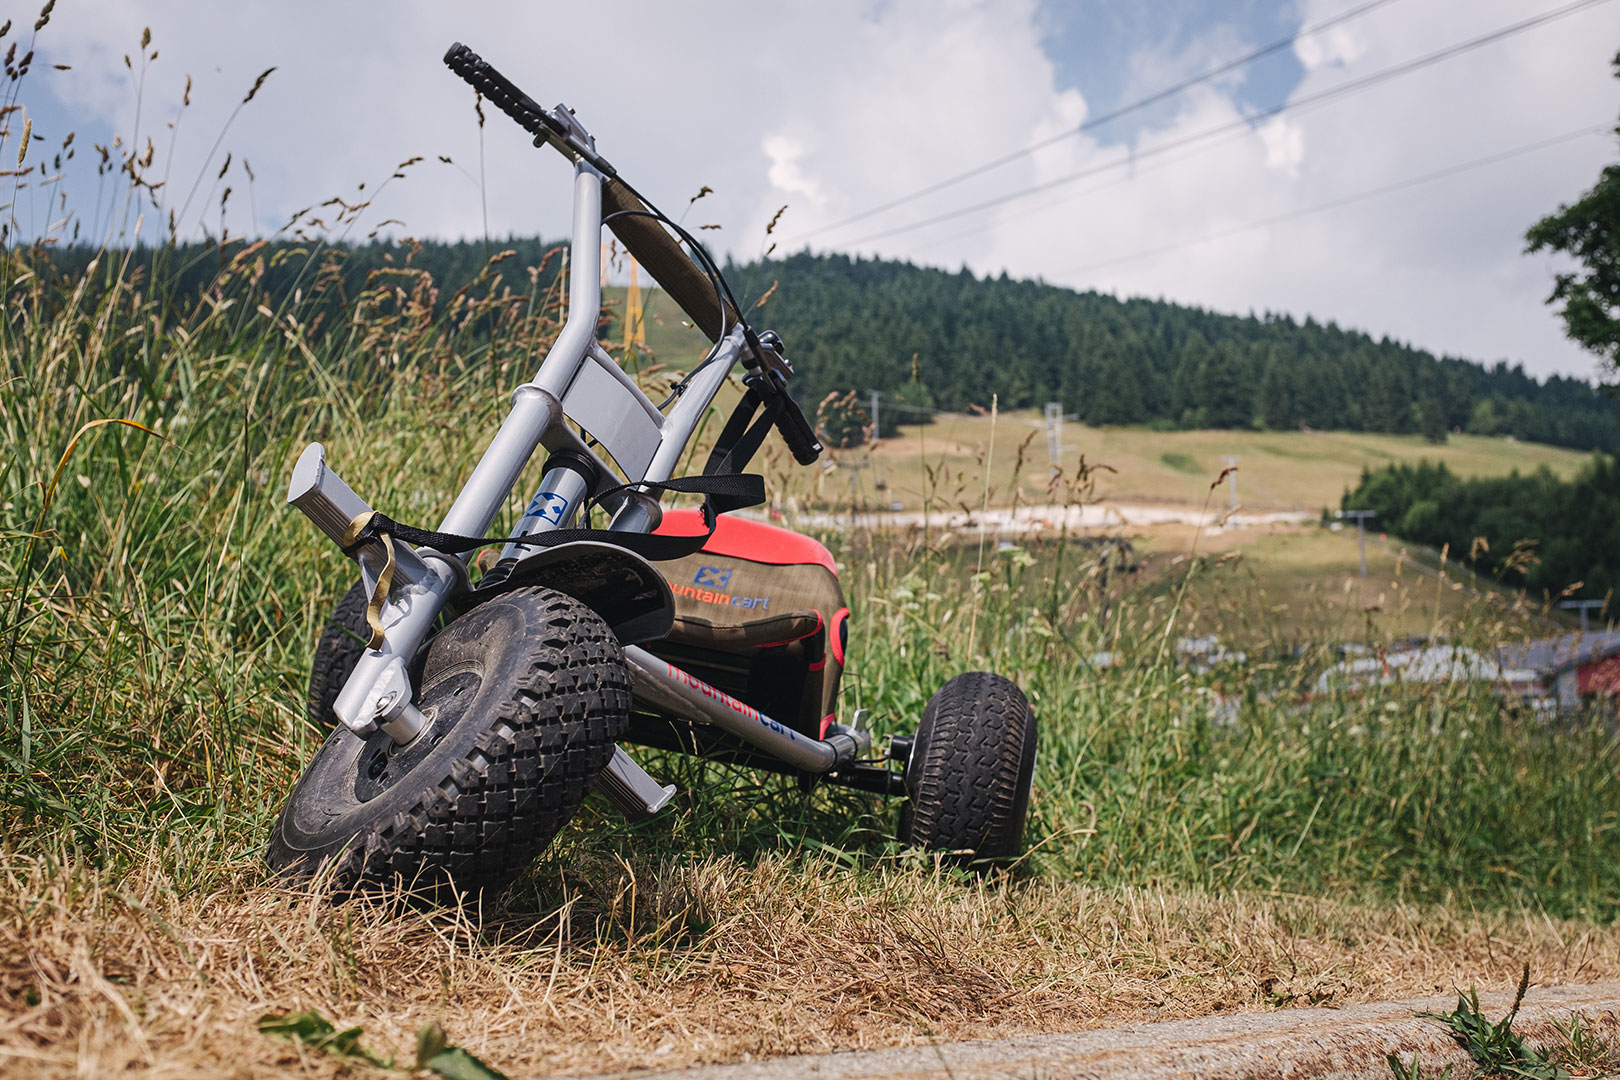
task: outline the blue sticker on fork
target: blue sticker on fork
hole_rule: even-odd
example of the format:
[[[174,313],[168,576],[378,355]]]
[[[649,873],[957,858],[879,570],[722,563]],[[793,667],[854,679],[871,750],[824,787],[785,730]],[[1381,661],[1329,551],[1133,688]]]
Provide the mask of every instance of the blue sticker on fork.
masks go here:
[[[526,511],[525,516],[539,519],[560,527],[571,505],[571,501],[565,497],[556,493],[538,492]]]

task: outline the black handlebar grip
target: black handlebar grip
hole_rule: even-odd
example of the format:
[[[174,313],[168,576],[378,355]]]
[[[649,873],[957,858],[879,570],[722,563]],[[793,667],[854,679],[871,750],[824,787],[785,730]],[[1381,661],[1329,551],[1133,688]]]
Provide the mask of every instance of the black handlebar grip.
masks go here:
[[[796,461],[801,465],[809,465],[818,460],[823,448],[798,404],[783,394],[784,406],[776,421],[776,425]]]
[[[546,138],[555,134],[543,108],[468,47],[458,42],[452,45],[443,58],[447,66],[531,134],[539,138]]]

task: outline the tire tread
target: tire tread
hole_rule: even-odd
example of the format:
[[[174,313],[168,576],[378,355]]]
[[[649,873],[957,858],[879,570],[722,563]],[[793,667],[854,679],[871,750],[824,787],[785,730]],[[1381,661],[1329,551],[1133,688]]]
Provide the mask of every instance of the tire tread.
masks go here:
[[[320,852],[313,866],[307,852],[294,850],[281,839],[289,809],[282,810],[268,855],[274,869],[308,874],[331,859],[339,889],[393,883],[434,888],[452,878],[458,888],[476,891],[502,887],[520,875],[578,809],[629,723],[630,684],[618,642],[600,618],[577,600],[552,590],[523,588],[491,601],[531,605],[530,621],[547,629],[513,641],[510,647],[527,650],[522,670],[488,716],[466,716],[461,722],[485,725],[462,755],[451,760],[436,778],[424,777],[419,796],[406,807]],[[336,668],[316,662],[311,699],[323,672]]]
[[[949,680],[928,702],[906,771],[909,804],[902,820],[901,840],[935,851],[970,851],[980,860],[1014,856],[1021,847],[1035,740],[1035,721],[1025,696],[1012,681],[988,672],[969,672]]]

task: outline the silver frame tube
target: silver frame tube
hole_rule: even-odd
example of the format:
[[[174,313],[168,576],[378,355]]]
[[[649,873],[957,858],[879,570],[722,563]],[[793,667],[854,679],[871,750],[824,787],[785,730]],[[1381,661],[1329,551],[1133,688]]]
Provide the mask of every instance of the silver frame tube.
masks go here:
[[[700,719],[738,737],[787,764],[812,773],[829,773],[854,760],[865,748],[855,734],[839,732],[824,740],[814,739],[792,729],[674,665],[636,646],[627,646],[623,652],[631,673],[633,698],[655,710],[690,719]]]
[[[744,339],[739,326],[717,342],[701,370],[696,371],[686,389],[670,410],[665,423],[666,435],[648,467],[645,479],[655,481],[671,479],[687,448],[687,443],[724,382],[743,355]]]
[[[601,310],[602,175],[586,162],[576,161],[567,320],[532,380],[515,389],[510,410],[438,527],[440,532],[480,536],[489,529],[538,447],[570,447],[595,458],[567,426],[563,403],[583,368],[608,361],[596,339]],[[392,733],[407,733],[413,726],[399,720],[413,692],[405,672],[451,594],[468,586],[463,562],[425,551],[395,585],[381,613],[386,636],[381,649],[364,651],[333,707],[339,719],[357,734],[367,735],[381,726]],[[863,752],[857,739],[839,733],[824,741],[800,734],[641,649],[625,649],[638,697],[679,714],[704,719],[796,767],[815,772],[829,772]],[[644,393],[615,367],[608,380],[581,384],[593,404],[604,394],[623,394],[624,415],[653,425],[658,443],[637,481],[665,481],[675,474],[691,437],[724,382],[743,356],[746,345],[740,324],[719,340],[667,415],[662,416]],[[332,473],[323,497],[298,500],[300,477],[297,469],[289,498],[339,543],[350,519],[370,508]],[[650,531],[659,521],[657,500],[644,490],[625,499],[612,527],[621,531]],[[571,526],[582,499],[570,488],[571,504],[560,520],[525,516],[524,535]],[[603,446],[611,446],[612,432],[603,432]]]
[[[581,161],[575,168],[573,226],[569,252],[570,274],[568,286],[569,308],[563,329],[547,354],[533,381],[540,388],[560,398],[575,375],[588,350],[595,342],[601,310],[601,175]],[[569,358],[564,362],[555,362],[560,358]]]

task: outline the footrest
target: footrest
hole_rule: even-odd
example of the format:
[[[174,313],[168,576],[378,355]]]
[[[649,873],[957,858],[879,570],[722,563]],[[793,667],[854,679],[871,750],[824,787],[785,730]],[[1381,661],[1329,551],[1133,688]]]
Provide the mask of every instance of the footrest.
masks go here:
[[[633,821],[651,817],[664,807],[677,792],[676,785],[660,785],[620,747],[615,746],[613,757],[608,765],[597,775],[596,786],[622,814]]]

